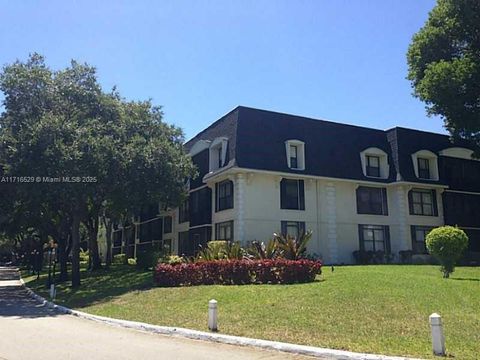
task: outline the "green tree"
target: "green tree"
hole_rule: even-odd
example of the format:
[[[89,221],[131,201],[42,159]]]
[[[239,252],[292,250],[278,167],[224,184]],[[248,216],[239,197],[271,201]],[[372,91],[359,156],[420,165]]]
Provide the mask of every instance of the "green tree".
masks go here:
[[[476,0],[438,0],[437,4],[430,13],[426,24],[415,34],[408,50],[407,57],[409,69],[408,78],[411,82],[414,90],[414,95],[426,103],[428,114],[433,115],[439,115],[444,121],[446,128],[453,136],[472,140],[480,150],[480,1]],[[480,155],[478,149],[476,154]]]
[[[79,259],[80,229],[82,222],[87,230],[92,264],[94,268],[100,265],[97,240],[99,220],[107,206],[119,213],[130,213],[142,203],[159,202],[175,204],[182,198],[184,191],[184,180],[194,174],[193,165],[183,149],[184,138],[181,130],[164,122],[160,108],[153,106],[150,101],[130,102],[123,99],[115,90],[109,93],[104,92],[98,83],[95,68],[72,61],[71,65],[63,70],[53,71],[47,67],[42,56],[34,54],[25,63],[18,61],[5,67],[0,76],[0,88],[6,97],[3,103],[5,110],[0,117],[0,158],[6,175],[62,179],[58,182],[50,183],[42,181],[17,185],[19,189],[17,202],[28,208],[33,206],[31,198],[48,210],[42,213],[40,224],[52,223],[61,228],[60,224],[69,226],[72,260],[72,286],[80,286],[80,264]],[[53,214],[57,220],[52,222]]]

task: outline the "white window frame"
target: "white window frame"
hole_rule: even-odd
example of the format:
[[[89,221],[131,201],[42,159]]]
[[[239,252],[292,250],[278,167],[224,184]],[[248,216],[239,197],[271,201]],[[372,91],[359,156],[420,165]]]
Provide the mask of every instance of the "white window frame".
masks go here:
[[[234,240],[234,221],[232,220],[228,220],[230,221],[226,221],[220,222],[215,224],[215,239],[217,240],[232,241]],[[230,232],[230,237],[228,238],[221,238],[220,233],[223,228],[223,232],[225,232],[228,227]]]
[[[225,166],[226,155],[228,144],[228,138],[224,137],[219,137],[212,141],[210,145],[209,154],[209,172],[212,172],[221,168]],[[219,158],[220,155],[220,160]]]
[[[438,158],[436,154],[428,150],[421,150],[416,152],[411,155],[415,176],[419,179],[434,181],[438,181],[439,179],[438,162]],[[427,159],[429,164],[430,178],[427,179],[419,176],[418,158]]]
[[[363,173],[365,177],[379,179],[388,179],[389,175],[389,171],[390,169],[388,161],[388,154],[384,151],[375,147],[371,147],[364,150],[360,153],[361,164]],[[379,157],[380,176],[379,177],[367,175],[367,156]]]
[[[290,139],[292,140],[288,140],[285,142],[286,150],[286,157],[288,169],[289,168],[293,170],[298,170],[300,171],[305,170],[305,144],[303,141],[295,139]],[[296,147],[297,157],[296,155],[297,161],[297,166],[296,168],[292,167],[291,160],[291,149],[292,145]]]

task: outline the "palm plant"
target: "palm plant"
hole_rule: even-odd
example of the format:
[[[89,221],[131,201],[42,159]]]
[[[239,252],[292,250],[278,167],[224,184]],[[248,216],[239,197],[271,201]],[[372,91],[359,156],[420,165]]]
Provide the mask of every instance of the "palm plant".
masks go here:
[[[303,231],[299,234],[298,238],[294,236],[287,234],[286,235],[273,233],[273,239],[276,243],[276,245],[282,257],[289,260],[297,260],[306,257],[306,247],[312,236],[312,231],[303,232]]]
[[[253,241],[251,247],[247,251],[250,256],[256,259],[272,259],[278,257],[278,248],[275,239],[270,239],[266,244],[263,242]]]
[[[244,258],[245,258],[245,250],[241,247],[239,242],[227,242],[225,245],[224,253],[226,258],[230,260],[237,259],[235,260],[240,260]]]
[[[207,243],[207,247],[201,248],[197,255],[197,261],[209,261],[220,260],[243,259],[245,254],[243,249],[238,242],[220,241],[211,241]]]

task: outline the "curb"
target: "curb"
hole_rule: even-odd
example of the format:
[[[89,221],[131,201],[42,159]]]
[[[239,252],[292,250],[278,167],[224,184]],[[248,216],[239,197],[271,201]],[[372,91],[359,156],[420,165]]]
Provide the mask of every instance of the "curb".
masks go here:
[[[370,354],[323,348],[257,339],[213,333],[181,328],[161,326],[139,322],[117,319],[94,315],[64,307],[47,300],[34,292],[26,286],[24,281],[21,277],[20,281],[22,286],[32,298],[40,302],[42,305],[59,312],[59,313],[72,315],[81,318],[95,321],[110,325],[158,334],[191,339],[228,344],[231,345],[255,347],[266,350],[272,350],[315,357],[322,359],[349,360],[422,360],[420,359],[402,357]]]

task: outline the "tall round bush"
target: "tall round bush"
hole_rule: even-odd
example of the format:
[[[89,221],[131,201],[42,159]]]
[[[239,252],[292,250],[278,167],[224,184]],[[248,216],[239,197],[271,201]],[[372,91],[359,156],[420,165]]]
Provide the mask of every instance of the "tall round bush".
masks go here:
[[[430,254],[434,256],[441,264],[441,269],[444,278],[448,278],[449,276],[454,270],[455,265],[466,249],[468,245],[468,237],[463,230],[456,227],[448,226],[443,226],[432,230],[426,237],[426,246]]]

